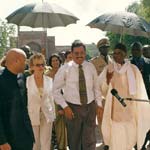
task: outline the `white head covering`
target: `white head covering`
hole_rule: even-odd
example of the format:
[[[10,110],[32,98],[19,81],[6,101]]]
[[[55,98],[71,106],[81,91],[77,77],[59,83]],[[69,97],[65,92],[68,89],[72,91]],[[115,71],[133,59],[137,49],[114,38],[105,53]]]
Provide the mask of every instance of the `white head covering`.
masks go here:
[[[127,77],[129,85],[129,91],[130,95],[135,95],[136,93],[136,82],[134,73],[131,67],[131,65],[129,61],[126,61],[125,64],[121,65],[115,62],[111,63],[108,67],[108,71],[112,72],[115,71],[120,74],[122,74],[126,72],[127,72]]]

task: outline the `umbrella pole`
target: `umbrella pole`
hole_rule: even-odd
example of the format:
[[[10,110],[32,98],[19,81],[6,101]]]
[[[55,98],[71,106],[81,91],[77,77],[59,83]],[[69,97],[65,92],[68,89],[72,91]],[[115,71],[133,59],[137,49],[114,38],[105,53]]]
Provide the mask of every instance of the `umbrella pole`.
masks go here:
[[[48,51],[47,42],[47,28],[45,29],[46,33],[46,37],[45,50],[45,56],[47,56],[47,49]]]
[[[122,34],[120,34],[120,43],[124,42],[123,41],[123,37],[124,31],[122,26]]]
[[[122,43],[123,39],[122,41],[123,37],[123,33],[122,35],[121,33],[119,42]]]
[[[19,42],[20,30],[20,26],[17,26],[18,37],[17,38],[17,47],[19,47]]]
[[[45,43],[45,50],[44,54],[46,59],[48,58],[46,58],[47,54],[47,48],[48,50],[47,45],[47,28],[44,28],[45,33],[46,31]]]
[[[43,28],[42,35],[42,47],[41,52],[46,58],[47,50],[47,29]]]

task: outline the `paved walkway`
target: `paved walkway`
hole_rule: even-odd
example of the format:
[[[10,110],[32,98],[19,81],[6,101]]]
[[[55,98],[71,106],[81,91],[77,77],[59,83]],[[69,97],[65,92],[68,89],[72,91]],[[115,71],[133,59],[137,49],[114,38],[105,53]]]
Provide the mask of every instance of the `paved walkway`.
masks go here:
[[[98,126],[96,126],[96,131],[95,129],[96,135],[96,140],[97,138],[96,146],[96,150],[103,150],[103,144],[102,144],[99,132]],[[134,150],[134,148],[132,149]],[[67,150],[69,150],[68,148]]]
[[[96,131],[95,129],[97,142],[96,145],[96,150],[103,150],[103,145],[101,140],[99,130],[97,125],[96,127]]]

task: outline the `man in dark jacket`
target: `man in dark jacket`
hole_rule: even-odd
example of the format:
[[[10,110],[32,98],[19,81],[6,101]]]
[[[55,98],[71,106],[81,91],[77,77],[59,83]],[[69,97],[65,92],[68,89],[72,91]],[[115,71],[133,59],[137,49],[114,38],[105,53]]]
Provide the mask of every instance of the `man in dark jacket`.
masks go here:
[[[24,72],[26,56],[24,52],[22,50],[14,48],[14,49],[9,50],[6,56],[6,66],[7,67],[2,70],[0,70],[0,150],[32,150],[34,139],[34,137],[32,129],[30,120],[28,114],[27,107],[26,90],[23,78],[22,77],[22,76],[18,74]]]
[[[147,58],[142,56],[142,47],[141,43],[137,42],[136,42],[132,44],[131,49],[132,56],[131,60],[130,60],[132,64],[136,65],[139,69],[143,77],[144,82],[146,89],[149,99],[150,99],[150,59]]]

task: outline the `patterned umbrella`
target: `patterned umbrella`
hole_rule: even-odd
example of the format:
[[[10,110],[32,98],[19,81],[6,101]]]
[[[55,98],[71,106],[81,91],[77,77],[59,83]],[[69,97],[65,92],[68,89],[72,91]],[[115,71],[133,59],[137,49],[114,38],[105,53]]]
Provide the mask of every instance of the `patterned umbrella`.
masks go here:
[[[104,31],[110,31],[119,34],[124,35],[122,34],[127,34],[135,36],[140,36],[149,37],[150,35],[150,25],[142,18],[133,13],[127,12],[118,12],[114,13],[106,13],[94,19],[94,20],[87,24],[89,26],[93,28],[98,28]]]

